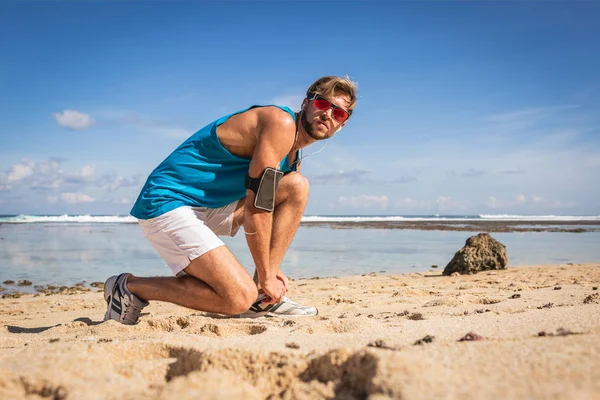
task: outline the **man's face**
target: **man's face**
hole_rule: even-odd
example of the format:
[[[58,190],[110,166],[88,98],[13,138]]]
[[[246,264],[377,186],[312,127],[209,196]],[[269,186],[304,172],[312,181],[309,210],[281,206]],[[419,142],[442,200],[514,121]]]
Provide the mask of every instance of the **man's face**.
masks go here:
[[[334,106],[332,106],[325,110],[322,110],[316,107],[313,100],[309,100],[305,107],[303,126],[306,131],[313,139],[318,140],[326,139],[334,135],[340,128],[344,126],[347,121],[339,122],[334,116]],[[333,104],[347,110],[350,105],[350,98],[347,94],[335,93],[330,97],[323,97]]]

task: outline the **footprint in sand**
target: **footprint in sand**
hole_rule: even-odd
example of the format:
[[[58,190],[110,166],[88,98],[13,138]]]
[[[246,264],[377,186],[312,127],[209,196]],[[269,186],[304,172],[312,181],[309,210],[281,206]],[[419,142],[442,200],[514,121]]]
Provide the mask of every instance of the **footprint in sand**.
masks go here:
[[[83,343],[59,343],[5,357],[0,364],[0,387],[7,389],[13,399],[34,395],[57,399],[89,397],[89,388],[93,387],[98,398],[108,398],[118,392],[120,398],[172,398],[185,399],[208,398],[244,398],[253,399],[276,398],[362,398],[384,394],[393,398],[403,397],[398,388],[386,384],[382,377],[390,374],[389,365],[376,350],[353,351],[341,349],[309,356],[291,351],[262,353],[232,349],[203,350],[155,343],[120,343],[108,342],[92,347]],[[22,357],[36,362],[24,364]]]
[[[206,317],[169,317],[167,318],[152,318],[142,320],[138,326],[145,326],[151,330],[158,330],[168,332],[184,331],[189,334],[197,334],[207,336],[215,336],[219,337],[232,336],[244,336],[260,334],[268,330],[267,326],[242,320],[235,320],[235,324],[226,322],[218,324],[214,323],[206,323]]]
[[[446,306],[458,306],[463,304],[463,301],[460,300],[456,298],[450,297],[451,298],[446,298],[436,299],[428,302],[423,305],[423,307],[427,307]]]
[[[328,305],[332,305],[344,303],[350,304],[354,304],[356,302],[353,300],[344,298],[340,296],[330,296],[328,301],[325,303]]]
[[[348,319],[344,318],[340,320],[327,320],[311,322],[307,325],[302,325],[297,328],[292,330],[292,332],[300,332],[309,334],[324,333],[342,333],[355,332],[368,331],[371,329],[375,330],[379,326],[369,319],[359,318]]]

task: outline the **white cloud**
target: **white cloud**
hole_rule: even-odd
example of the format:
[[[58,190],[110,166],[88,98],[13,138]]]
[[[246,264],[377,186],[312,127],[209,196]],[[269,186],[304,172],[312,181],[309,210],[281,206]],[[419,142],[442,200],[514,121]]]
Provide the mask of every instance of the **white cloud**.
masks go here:
[[[14,165],[7,171],[0,174],[0,190],[4,190],[27,188],[38,191],[43,191],[61,189],[68,192],[79,192],[85,187],[103,188],[110,192],[121,188],[141,186],[145,179],[146,175],[138,173],[130,177],[124,177],[112,173],[98,174],[96,166],[92,164],[87,164],[78,169],[72,170],[65,170],[62,165],[65,160],[56,158],[38,162],[26,160]]]
[[[64,172],[61,168],[61,164],[64,160],[60,159],[52,158],[46,161],[36,162],[28,162],[36,172],[36,173],[46,177],[50,175],[57,174],[61,174]]]
[[[33,174],[33,166],[30,164],[26,164],[20,163],[22,164],[16,164],[9,170],[7,174],[7,178],[8,182],[16,182],[21,180]]]
[[[138,173],[129,178],[118,176],[111,174],[106,174],[97,181],[99,186],[107,187],[107,190],[111,192],[124,187],[140,187],[145,181],[146,175]]]
[[[384,195],[380,196],[358,195],[360,196],[340,196],[336,202],[334,206],[339,207],[352,207],[365,208],[378,207],[384,209],[387,207],[388,197]]]
[[[89,115],[73,110],[65,110],[61,113],[53,113],[52,115],[55,119],[59,126],[71,129],[79,130],[88,128],[95,123],[94,119]]]
[[[93,202],[96,200],[95,199],[85,194],[79,193],[64,193],[61,195],[61,199],[65,202],[71,204],[82,203]]]
[[[57,203],[58,199],[58,197],[54,196],[48,196],[47,199],[48,203],[55,204],[53,203]]]
[[[82,178],[86,179],[93,178],[95,175],[95,166],[93,165],[86,165],[84,166],[83,166],[80,175],[81,173]]]

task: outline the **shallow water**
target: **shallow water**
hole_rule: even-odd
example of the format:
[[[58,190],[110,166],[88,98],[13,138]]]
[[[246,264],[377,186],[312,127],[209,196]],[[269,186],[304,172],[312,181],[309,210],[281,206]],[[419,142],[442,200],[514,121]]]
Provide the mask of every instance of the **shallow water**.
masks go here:
[[[16,281],[26,279],[36,284],[70,285],[79,282],[104,281],[108,276],[125,271],[144,276],[169,275],[170,270],[147,242],[136,224],[2,224],[0,228],[0,282],[11,279]],[[289,277],[340,276],[376,272],[397,273],[425,271],[438,264],[440,272],[473,232],[367,229],[336,229],[321,227],[301,227],[284,260],[282,267]],[[510,266],[521,265],[596,262],[600,261],[600,232],[568,233],[529,232],[525,233],[493,233],[493,237],[507,246]],[[247,270],[253,272],[253,263],[242,233],[234,238],[223,239]]]

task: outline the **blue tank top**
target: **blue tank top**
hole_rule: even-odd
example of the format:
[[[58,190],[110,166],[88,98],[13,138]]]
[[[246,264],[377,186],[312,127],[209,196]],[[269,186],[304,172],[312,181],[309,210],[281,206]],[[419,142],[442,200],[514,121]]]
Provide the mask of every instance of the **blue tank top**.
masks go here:
[[[190,137],[169,155],[148,177],[131,211],[131,215],[139,219],[151,219],[182,206],[217,208],[224,206],[246,196],[245,179],[251,160],[234,155],[224,148],[217,136],[217,127],[227,121],[231,116],[242,113],[252,108],[265,106],[254,106],[223,117],[205,126]],[[279,169],[285,172],[297,170],[296,163],[290,168],[287,155],[280,163]],[[296,120],[294,112],[287,107],[276,106],[291,115]]]

